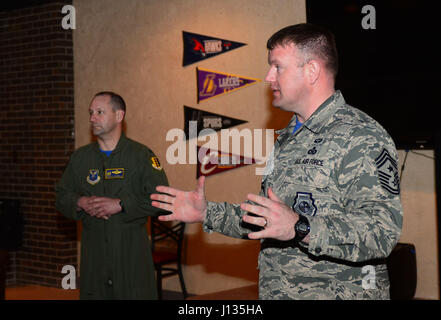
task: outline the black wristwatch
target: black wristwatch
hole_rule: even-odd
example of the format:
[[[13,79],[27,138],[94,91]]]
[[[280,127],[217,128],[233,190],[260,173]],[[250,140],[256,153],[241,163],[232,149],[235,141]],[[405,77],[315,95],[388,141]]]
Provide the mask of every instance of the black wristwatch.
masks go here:
[[[119,204],[121,208],[121,212],[125,211],[124,210],[123,204],[121,199],[119,202]]]
[[[297,243],[301,241],[309,234],[310,230],[310,225],[308,219],[304,216],[300,214],[299,215],[299,219],[295,225],[294,227],[295,233],[294,242]]]

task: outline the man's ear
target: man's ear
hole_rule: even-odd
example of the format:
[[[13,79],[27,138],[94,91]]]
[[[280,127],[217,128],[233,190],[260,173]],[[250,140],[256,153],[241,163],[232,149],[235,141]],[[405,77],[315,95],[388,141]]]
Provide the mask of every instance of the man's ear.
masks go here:
[[[116,113],[116,118],[118,122],[122,122],[124,118],[125,112],[122,110],[117,110]]]
[[[322,65],[316,60],[310,60],[305,67],[305,69],[306,75],[308,80],[311,85],[315,84],[316,82],[319,78],[322,71]]]

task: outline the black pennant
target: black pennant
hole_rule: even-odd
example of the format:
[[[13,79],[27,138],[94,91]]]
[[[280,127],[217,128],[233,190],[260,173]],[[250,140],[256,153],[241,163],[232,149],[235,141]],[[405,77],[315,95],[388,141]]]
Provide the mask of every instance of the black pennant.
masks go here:
[[[186,135],[186,139],[196,138],[203,129],[212,129],[217,131],[239,125],[248,122],[243,120],[227,117],[219,114],[207,112],[202,110],[197,109],[186,106],[184,106],[184,116],[185,120],[184,129]],[[190,132],[190,121],[196,121],[196,132]]]
[[[231,51],[247,44],[243,43],[227,40],[208,36],[183,31],[183,44],[184,49],[183,60],[183,66],[195,63],[202,60],[207,59],[220,54]]]

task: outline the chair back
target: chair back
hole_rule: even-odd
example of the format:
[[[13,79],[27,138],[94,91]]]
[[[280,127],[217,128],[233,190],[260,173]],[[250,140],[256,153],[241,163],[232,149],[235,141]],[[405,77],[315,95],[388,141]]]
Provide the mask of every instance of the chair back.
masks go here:
[[[157,247],[159,242],[169,243],[171,242],[175,244],[177,251],[179,260],[180,259],[183,243],[185,228],[185,223],[181,222],[177,223],[161,222],[156,217],[152,217],[150,226],[151,236],[151,243],[152,251],[161,250]]]
[[[158,299],[162,299],[163,292],[162,287],[162,279],[169,276],[178,275],[181,286],[184,300],[188,297],[188,293],[187,293],[182,270],[182,251],[185,227],[185,223],[160,222],[156,217],[152,217],[150,225],[152,254],[153,260],[155,266],[158,295]],[[172,264],[176,264],[176,267],[168,265]]]

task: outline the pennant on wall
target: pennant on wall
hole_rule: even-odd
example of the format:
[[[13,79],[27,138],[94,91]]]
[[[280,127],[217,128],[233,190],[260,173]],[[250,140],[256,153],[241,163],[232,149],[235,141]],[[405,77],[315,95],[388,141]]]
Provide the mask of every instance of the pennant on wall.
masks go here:
[[[198,102],[207,99],[224,94],[229,93],[248,86],[252,85],[262,80],[251,78],[241,77],[236,75],[197,68],[197,78],[198,98]]]
[[[236,42],[228,40],[216,38],[189,32],[183,31],[183,45],[184,49],[183,62],[183,66],[195,63],[202,60],[207,59],[220,54],[231,51],[247,44],[244,43]]]
[[[251,164],[255,164],[257,162],[252,158],[248,158],[241,156],[210,149],[198,146],[197,149],[198,160],[197,167],[197,177],[198,179],[201,175],[208,176],[233,169]]]
[[[185,135],[188,140],[194,137],[198,137],[200,132],[204,129],[212,129],[217,131],[239,125],[248,122],[243,120],[227,117],[226,116],[197,109],[189,107],[184,105],[184,114],[185,122],[184,127]],[[190,128],[190,121],[195,121],[195,127]]]

